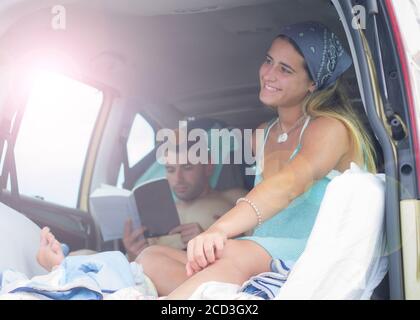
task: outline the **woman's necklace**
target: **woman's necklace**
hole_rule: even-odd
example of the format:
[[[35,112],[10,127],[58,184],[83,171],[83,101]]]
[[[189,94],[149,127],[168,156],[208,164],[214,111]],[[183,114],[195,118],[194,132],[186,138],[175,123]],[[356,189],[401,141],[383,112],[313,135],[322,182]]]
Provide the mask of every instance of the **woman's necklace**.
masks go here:
[[[307,116],[305,113],[303,116],[298,119],[292,127],[287,130],[287,132],[283,132],[283,129],[281,125],[279,117],[277,120],[279,128],[282,133],[278,135],[277,142],[278,143],[283,143],[288,140],[288,136],[290,132],[296,128],[302,121],[304,118],[305,120]]]

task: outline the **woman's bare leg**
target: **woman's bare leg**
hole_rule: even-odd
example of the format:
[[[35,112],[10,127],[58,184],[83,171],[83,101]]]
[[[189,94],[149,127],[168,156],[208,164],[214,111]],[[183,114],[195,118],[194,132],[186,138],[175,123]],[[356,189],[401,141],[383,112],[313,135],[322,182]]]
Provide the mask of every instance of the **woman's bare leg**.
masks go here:
[[[187,280],[187,276],[185,267],[187,262],[187,256],[185,251],[179,250],[164,246],[155,245],[144,249],[136,260],[137,263],[141,264],[145,273],[152,281],[158,292],[159,296],[166,296],[181,284]]]
[[[254,275],[270,270],[271,257],[263,248],[254,242],[247,240],[228,240],[224,249],[222,258],[218,260],[211,265],[189,278],[183,283],[168,295],[168,299],[186,299],[202,284],[209,281],[216,281],[232,283],[240,285]]]

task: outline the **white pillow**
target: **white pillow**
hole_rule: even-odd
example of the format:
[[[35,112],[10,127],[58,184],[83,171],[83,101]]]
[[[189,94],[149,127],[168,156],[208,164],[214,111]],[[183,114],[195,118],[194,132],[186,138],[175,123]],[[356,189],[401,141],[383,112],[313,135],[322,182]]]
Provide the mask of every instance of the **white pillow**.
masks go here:
[[[373,291],[384,277],[387,271],[387,258],[382,256],[385,251],[384,222],[384,183],[382,175],[376,175],[363,171],[352,163],[351,168],[332,180],[328,186],[315,223],[304,252],[293,267],[288,279],[278,294],[277,299],[369,299]]]
[[[0,272],[6,269],[9,269],[21,272],[28,276],[30,278],[36,275],[44,274],[47,272],[36,262],[36,254],[38,250],[40,241],[40,229],[37,225],[20,213],[0,202]]]

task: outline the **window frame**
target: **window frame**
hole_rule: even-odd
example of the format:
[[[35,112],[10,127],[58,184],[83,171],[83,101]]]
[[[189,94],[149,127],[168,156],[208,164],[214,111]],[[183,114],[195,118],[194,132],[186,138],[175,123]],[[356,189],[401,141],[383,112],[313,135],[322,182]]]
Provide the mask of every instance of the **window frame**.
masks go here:
[[[82,167],[80,173],[80,181],[78,185],[77,196],[74,206],[69,206],[64,204],[42,199],[41,200],[48,204],[54,205],[71,209],[80,210],[81,208],[80,204],[81,200],[82,188],[87,170],[88,159],[92,151],[92,140],[98,129],[98,124],[99,120],[103,115],[110,96],[114,96],[116,94],[116,90],[102,83],[85,76],[63,70],[45,70],[47,71],[70,79],[97,90],[101,92],[102,96],[102,102],[99,107],[98,113],[93,125],[92,131],[87,143],[88,146],[85,153]],[[23,119],[27,110],[26,107],[29,101],[30,91],[27,91],[21,101],[22,106],[18,107],[22,109],[20,119]],[[18,138],[21,128],[22,121],[18,121],[13,127],[16,132],[14,139],[14,145]],[[19,192],[18,196],[32,197],[21,193],[21,191],[18,187]],[[19,188],[19,180],[16,172],[17,184]],[[10,185],[10,176],[9,176],[7,185]],[[41,199],[38,197],[33,197],[35,199]]]
[[[102,140],[106,125],[109,119],[109,115],[113,104],[114,99],[120,96],[120,94],[116,89],[101,82],[88,77],[84,77],[79,80],[103,92],[103,101],[90,138],[86,155],[82,171],[77,203],[77,209],[78,209],[89,214],[89,197],[94,171],[97,161],[97,157]]]

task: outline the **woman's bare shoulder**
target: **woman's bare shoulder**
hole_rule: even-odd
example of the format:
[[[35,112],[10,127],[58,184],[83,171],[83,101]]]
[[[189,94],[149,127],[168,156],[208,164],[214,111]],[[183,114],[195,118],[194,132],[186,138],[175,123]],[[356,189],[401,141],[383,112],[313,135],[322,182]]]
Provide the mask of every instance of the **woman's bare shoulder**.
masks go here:
[[[317,154],[337,154],[340,158],[351,151],[351,139],[350,132],[342,121],[335,118],[324,116],[320,116],[311,121],[306,130],[302,139],[302,151]]]
[[[312,139],[327,135],[334,138],[342,139],[347,141],[349,138],[349,132],[345,124],[341,120],[331,117],[325,116],[321,116],[313,119],[308,126],[307,133],[308,131],[307,137]]]

